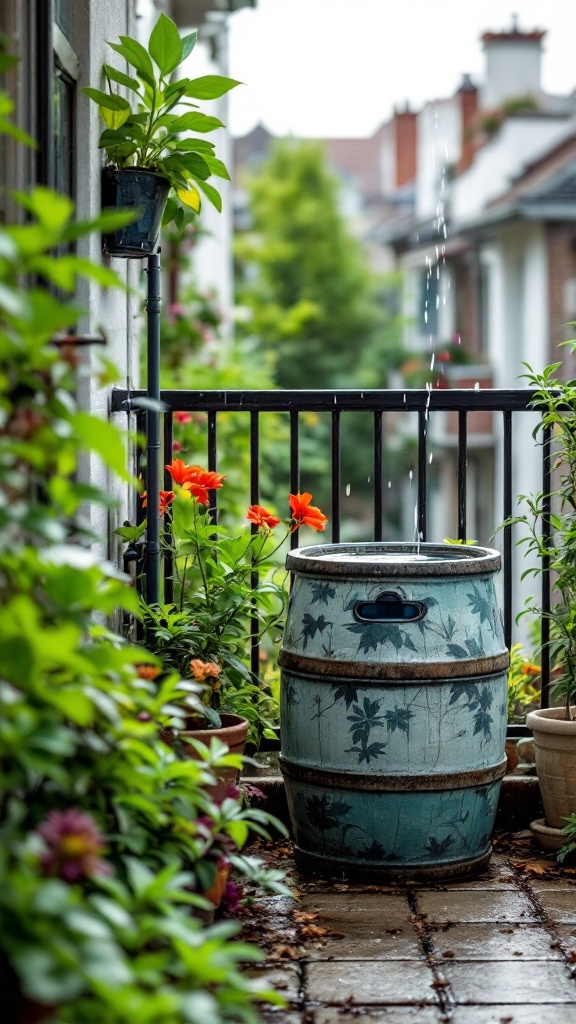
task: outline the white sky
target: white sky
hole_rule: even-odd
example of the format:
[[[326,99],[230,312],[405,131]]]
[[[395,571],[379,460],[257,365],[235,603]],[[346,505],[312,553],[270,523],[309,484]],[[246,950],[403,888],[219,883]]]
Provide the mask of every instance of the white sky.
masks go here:
[[[245,83],[231,92],[227,122],[234,136],[243,135],[260,122],[277,135],[348,137],[371,135],[392,113],[394,106],[409,103],[417,111],[425,101],[452,96],[467,71],[478,85],[483,72],[482,32],[509,30],[515,12],[520,30],[544,29],[547,33],[543,42],[542,83],[545,92],[567,94],[576,88],[576,0],[356,0],[256,0],[256,7],[240,10],[229,18],[229,74]]]

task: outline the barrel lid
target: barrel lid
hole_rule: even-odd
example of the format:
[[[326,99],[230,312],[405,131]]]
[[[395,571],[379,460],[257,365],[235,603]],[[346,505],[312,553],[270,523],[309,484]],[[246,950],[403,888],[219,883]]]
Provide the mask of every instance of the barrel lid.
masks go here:
[[[355,544],[335,544],[319,545],[295,549],[287,555],[286,568],[301,573],[344,578],[357,577],[405,577],[458,576],[498,572],[501,566],[501,556],[497,550],[478,546],[424,543],[366,542]]]

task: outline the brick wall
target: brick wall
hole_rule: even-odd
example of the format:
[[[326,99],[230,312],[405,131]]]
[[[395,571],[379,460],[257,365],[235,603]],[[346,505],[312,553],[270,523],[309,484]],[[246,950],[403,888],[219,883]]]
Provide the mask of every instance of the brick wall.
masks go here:
[[[558,349],[559,343],[576,337],[576,329],[568,323],[576,319],[576,224],[549,224],[546,231],[548,262],[549,317],[548,329],[549,341],[549,355],[548,362],[564,361],[564,377],[568,379],[576,376],[576,359],[565,349]]]

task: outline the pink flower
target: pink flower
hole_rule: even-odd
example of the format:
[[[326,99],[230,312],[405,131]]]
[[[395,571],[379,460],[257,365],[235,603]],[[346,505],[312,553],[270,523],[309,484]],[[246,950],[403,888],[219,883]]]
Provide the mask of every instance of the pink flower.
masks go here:
[[[185,411],[175,411],[173,415],[175,420],[179,424],[184,425],[192,421],[192,413]]]
[[[236,883],[227,881],[225,887],[221,905],[222,909],[228,910],[229,912],[233,912],[237,910],[243,897],[242,891]]]
[[[45,874],[58,877],[70,883],[98,874],[103,875],[111,873],[109,866],[98,856],[104,849],[103,838],[97,825],[91,817],[77,808],[70,808],[64,811],[52,810],[45,821],[38,827],[37,832],[44,841],[46,848],[40,859]]]

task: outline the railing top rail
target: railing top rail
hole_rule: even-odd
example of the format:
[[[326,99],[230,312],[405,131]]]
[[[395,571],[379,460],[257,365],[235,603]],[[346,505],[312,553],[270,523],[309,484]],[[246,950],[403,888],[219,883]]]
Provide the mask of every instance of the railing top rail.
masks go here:
[[[162,390],[160,397],[166,411],[186,411],[190,409],[205,411],[222,410],[251,412],[339,411],[361,410],[413,412],[420,411],[538,411],[533,402],[539,391],[533,388],[501,389],[478,388],[480,389],[396,389],[280,390]],[[141,390],[112,389],[112,412],[133,411],[146,406],[147,391]]]

